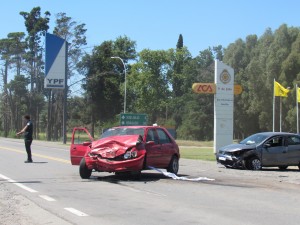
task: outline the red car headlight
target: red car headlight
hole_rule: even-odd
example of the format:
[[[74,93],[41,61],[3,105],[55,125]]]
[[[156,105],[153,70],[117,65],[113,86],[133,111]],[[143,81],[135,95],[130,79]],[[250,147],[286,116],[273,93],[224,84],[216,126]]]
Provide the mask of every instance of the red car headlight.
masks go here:
[[[136,158],[138,154],[137,151],[127,151],[124,155],[124,159]]]
[[[136,158],[138,154],[138,152],[136,151],[132,151],[131,153],[131,157],[134,158]]]
[[[90,152],[89,151],[88,156],[93,157],[97,156],[93,153],[91,152]]]

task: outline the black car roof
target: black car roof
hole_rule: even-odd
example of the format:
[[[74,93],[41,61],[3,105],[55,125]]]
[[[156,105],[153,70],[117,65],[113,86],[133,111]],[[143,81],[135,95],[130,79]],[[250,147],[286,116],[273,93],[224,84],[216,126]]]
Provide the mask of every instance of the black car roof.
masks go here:
[[[268,136],[281,135],[295,135],[300,136],[300,135],[296,133],[282,132],[261,132],[256,134],[264,134]]]

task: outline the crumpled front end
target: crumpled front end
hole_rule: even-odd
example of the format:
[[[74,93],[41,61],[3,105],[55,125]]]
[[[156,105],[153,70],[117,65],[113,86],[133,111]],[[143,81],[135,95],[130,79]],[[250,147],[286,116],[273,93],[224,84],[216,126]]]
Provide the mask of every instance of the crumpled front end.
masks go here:
[[[89,169],[93,169],[100,172],[123,172],[140,171],[143,169],[144,155],[142,155],[139,157],[134,159],[123,161],[117,161],[110,159],[101,158],[97,157],[98,158],[94,158],[88,157],[90,158],[85,157],[87,166]]]
[[[98,141],[92,144],[92,149],[85,155],[85,159],[87,167],[94,170],[101,172],[120,172],[141,171],[143,168],[146,151],[139,135],[123,135],[125,136],[111,137],[105,138]]]
[[[216,158],[217,162],[225,166],[225,167],[238,168],[245,168],[244,158],[243,154],[241,150],[239,151],[234,151],[230,152],[219,150],[219,151]]]

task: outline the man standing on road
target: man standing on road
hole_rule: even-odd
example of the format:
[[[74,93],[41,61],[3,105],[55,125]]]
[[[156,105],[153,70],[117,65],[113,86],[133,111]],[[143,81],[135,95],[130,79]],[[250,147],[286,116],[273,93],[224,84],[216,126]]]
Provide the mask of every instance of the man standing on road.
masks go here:
[[[26,159],[25,163],[32,163],[31,149],[31,145],[33,138],[32,139],[33,129],[33,124],[30,119],[30,117],[29,115],[25,115],[24,118],[26,120],[26,124],[24,128],[19,132],[16,134],[19,135],[24,133],[24,138],[25,146],[27,154],[27,161]]]

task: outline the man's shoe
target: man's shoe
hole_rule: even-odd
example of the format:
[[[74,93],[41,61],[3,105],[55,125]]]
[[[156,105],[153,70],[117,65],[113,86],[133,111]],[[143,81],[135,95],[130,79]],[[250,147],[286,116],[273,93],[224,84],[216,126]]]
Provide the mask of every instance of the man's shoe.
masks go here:
[[[34,161],[30,160],[27,160],[23,163],[32,163]]]

